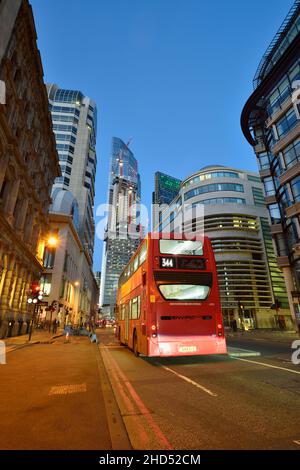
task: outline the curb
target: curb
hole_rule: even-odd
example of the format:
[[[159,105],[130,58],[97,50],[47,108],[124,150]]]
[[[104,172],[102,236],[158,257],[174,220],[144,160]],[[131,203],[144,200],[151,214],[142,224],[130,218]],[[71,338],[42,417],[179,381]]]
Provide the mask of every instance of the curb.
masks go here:
[[[17,350],[20,349],[38,344],[53,344],[57,338],[64,336],[65,335],[61,334],[52,337],[47,340],[43,341],[44,340],[38,340],[29,342],[14,346],[10,348],[9,346],[6,346],[6,353],[9,353]]]
[[[132,450],[132,448],[129,437],[116,400],[115,395],[110,382],[107,370],[106,370],[99,346],[96,343],[97,353],[97,361],[100,378],[100,383],[103,395],[104,402],[110,436],[113,450]]]

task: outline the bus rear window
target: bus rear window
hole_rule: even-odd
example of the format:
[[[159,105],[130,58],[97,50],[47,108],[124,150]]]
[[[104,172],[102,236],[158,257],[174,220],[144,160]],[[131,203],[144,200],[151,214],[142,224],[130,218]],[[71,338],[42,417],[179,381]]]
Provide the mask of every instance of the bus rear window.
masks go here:
[[[160,254],[185,255],[203,255],[203,243],[199,240],[195,241],[185,240],[159,240]]]
[[[208,296],[211,287],[204,285],[180,284],[162,284],[158,286],[161,293],[166,300],[205,300]]]

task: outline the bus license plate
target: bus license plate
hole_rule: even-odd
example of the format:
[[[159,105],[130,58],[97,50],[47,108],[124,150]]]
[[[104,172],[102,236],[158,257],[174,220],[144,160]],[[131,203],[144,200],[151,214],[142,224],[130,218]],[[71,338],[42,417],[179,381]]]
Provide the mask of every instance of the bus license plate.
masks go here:
[[[195,352],[197,351],[197,347],[195,346],[182,346],[180,347],[179,348],[179,352],[185,353],[186,352]]]

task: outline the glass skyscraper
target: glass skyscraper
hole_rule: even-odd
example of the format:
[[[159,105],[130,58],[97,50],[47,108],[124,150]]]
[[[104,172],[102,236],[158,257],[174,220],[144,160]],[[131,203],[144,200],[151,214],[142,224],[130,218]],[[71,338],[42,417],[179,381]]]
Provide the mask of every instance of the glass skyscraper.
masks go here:
[[[166,204],[170,205],[180,191],[181,180],[168,175],[161,172],[155,172],[155,189],[152,195],[153,208],[152,213],[152,227],[157,226],[161,221],[162,214],[163,208],[157,207]]]
[[[94,246],[94,236],[95,230],[93,212],[95,189],[95,178],[97,161],[96,152],[97,110],[95,102],[77,90],[60,89],[56,84],[48,84],[47,88],[50,108],[62,176],[56,179],[53,188],[53,192],[58,189],[69,190],[77,200],[79,209],[79,235],[85,249],[92,261]]]
[[[120,274],[139,244],[142,236],[140,221],[140,209],[141,187],[140,176],[138,172],[138,164],[133,154],[126,144],[121,139],[114,137],[112,140],[112,148],[108,194],[109,211],[108,216],[108,220],[103,249],[100,303],[104,313],[112,315],[114,310],[118,280]]]

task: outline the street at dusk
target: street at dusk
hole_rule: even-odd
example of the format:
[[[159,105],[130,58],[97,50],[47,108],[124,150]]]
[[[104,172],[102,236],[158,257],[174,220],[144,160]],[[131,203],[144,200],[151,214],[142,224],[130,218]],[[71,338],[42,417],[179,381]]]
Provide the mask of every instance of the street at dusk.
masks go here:
[[[189,0],[0,0],[0,466],[96,467],[137,468],[144,465],[265,466],[275,463],[293,468],[300,459],[300,0],[254,0],[250,2]]]
[[[228,343],[232,357],[214,356],[151,359],[144,357],[136,358],[132,352],[116,343],[112,328],[96,331],[100,341],[99,345],[91,344],[87,338],[73,338],[69,344],[62,338],[58,338],[51,344],[37,344],[8,353],[8,367],[1,369],[1,442],[4,449],[170,449],[297,449],[300,445],[299,421],[300,417],[300,369],[291,363],[291,350],[287,341],[246,338],[229,338]],[[243,357],[233,356],[243,349]],[[255,351],[259,356],[252,356]]]

